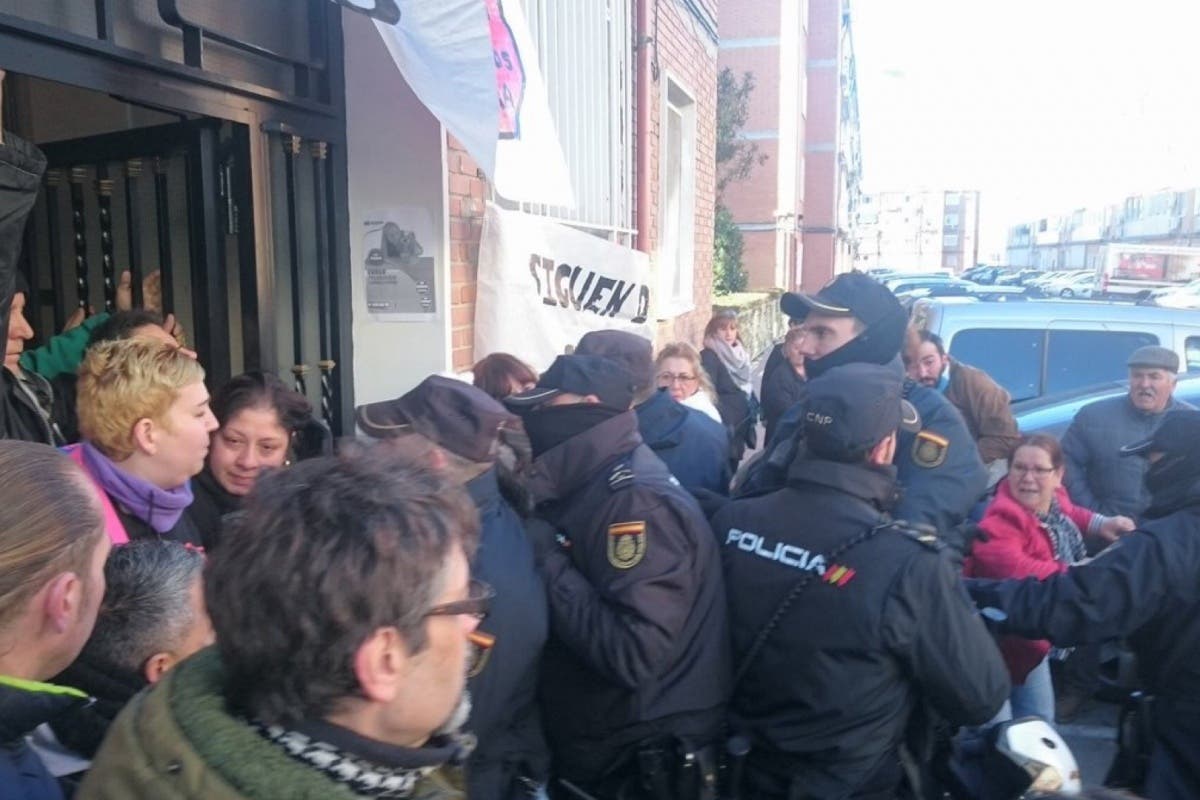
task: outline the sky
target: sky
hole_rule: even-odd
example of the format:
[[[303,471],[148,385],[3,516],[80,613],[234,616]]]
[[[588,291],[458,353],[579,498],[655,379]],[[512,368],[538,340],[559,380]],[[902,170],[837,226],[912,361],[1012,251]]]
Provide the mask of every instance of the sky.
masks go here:
[[[1120,202],[1125,196],[1160,189],[1200,186],[1200,48],[1195,45],[1200,25],[1200,3],[1193,0],[850,0],[852,33],[857,64],[864,169],[863,188],[868,192],[919,189],[978,189],[981,193],[981,258],[1003,247],[1005,229],[1010,225],[1079,208]]]

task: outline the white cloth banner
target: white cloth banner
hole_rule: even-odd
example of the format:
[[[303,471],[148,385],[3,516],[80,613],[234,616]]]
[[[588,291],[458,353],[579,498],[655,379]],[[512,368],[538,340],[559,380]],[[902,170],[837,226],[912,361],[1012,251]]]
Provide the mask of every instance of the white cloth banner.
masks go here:
[[[626,330],[652,340],[650,264],[647,255],[538,216],[504,210],[489,203],[484,223],[479,259],[474,344],[476,359],[497,351],[511,353],[541,371],[588,331],[608,328]]]
[[[548,97],[520,0],[400,0],[401,21],[393,26],[376,20],[375,24],[399,70],[420,100],[466,148],[500,194],[510,200],[571,207],[574,203],[568,169],[548,105]]]

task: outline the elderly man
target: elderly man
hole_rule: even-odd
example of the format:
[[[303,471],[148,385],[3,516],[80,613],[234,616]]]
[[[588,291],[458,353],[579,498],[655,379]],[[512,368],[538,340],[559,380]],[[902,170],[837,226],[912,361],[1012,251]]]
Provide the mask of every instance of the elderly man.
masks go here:
[[[544,780],[548,758],[537,706],[537,669],[548,631],[548,614],[544,589],[520,518],[503,494],[497,464],[505,436],[517,425],[517,418],[486,393],[462,381],[434,375],[398,399],[360,406],[356,413],[359,428],[368,435],[422,451],[430,466],[464,486],[480,513],[480,546],[472,565],[472,574],[496,588],[496,596],[479,631],[493,644],[473,670],[468,685],[473,705],[468,727],[479,743],[468,763],[468,796],[474,800],[504,800],[528,797],[528,788]]]
[[[1147,346],[1135,351],[1126,362],[1129,368],[1129,390],[1128,395],[1094,402],[1080,409],[1061,440],[1066,463],[1065,484],[1073,502],[1109,516],[1123,515],[1138,520],[1149,504],[1150,496],[1144,484],[1146,464],[1143,460],[1119,458],[1120,447],[1148,438],[1158,427],[1167,411],[1192,407],[1172,397],[1179,365],[1179,356],[1167,347]]]
[[[469,578],[469,562],[479,532],[476,510],[464,491],[396,448],[374,448],[367,452],[308,460],[261,479],[205,569],[206,600],[218,642],[170,671],[158,684],[135,698],[112,726],[78,794],[79,798],[272,800],[285,797],[420,797],[429,800],[458,800],[465,796],[458,767],[469,752],[469,738],[456,733],[470,709],[463,692],[473,651],[469,637],[486,611],[491,588]]]
[[[990,484],[1006,474],[1008,458],[1021,437],[1011,411],[1009,394],[984,371],[957,361],[947,354],[941,338],[931,331],[922,330],[916,333],[916,339],[906,356],[908,374],[910,378],[943,394],[948,401],[958,409],[978,447],[981,459],[989,468]]]

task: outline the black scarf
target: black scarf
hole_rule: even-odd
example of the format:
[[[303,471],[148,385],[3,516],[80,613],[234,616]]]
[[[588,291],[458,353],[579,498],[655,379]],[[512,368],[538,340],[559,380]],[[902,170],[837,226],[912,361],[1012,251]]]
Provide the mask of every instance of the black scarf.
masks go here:
[[[250,725],[264,738],[283,749],[290,757],[321,773],[358,796],[374,798],[397,799],[412,797],[422,779],[448,763],[464,763],[474,746],[474,739],[468,734],[441,735],[430,740],[424,747],[416,749],[403,748],[368,739],[342,727],[324,721],[307,721],[292,729],[250,721]]]
[[[530,412],[524,416],[524,426],[529,439],[533,457],[536,458],[555,447],[587,430],[624,412],[607,406],[583,403],[578,404],[555,406],[546,406]]]
[[[121,710],[135,694],[147,685],[145,678],[139,673],[116,667],[107,667],[91,663],[81,656],[62,673],[54,679],[56,683],[73,686],[95,697],[95,703],[80,708],[52,722],[51,726],[59,742],[83,758],[90,759],[94,757],[110,725]]]

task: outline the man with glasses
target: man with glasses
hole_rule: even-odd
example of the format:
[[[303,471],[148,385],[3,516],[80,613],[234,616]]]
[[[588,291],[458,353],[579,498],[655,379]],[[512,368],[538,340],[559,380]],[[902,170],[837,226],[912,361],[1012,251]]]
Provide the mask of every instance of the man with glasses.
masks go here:
[[[529,531],[549,597],[551,633],[542,663],[540,695],[552,757],[551,798],[685,799],[678,787],[699,783],[715,769],[714,741],[720,733],[730,674],[726,604],[715,539],[698,505],[641,439],[633,410],[634,379],[620,364],[600,356],[559,356],[532,389],[505,401],[522,416],[535,458],[528,476],[538,518]]]
[[[239,517],[231,523],[205,571],[206,601],[218,643],[171,670],[153,689],[136,696],[112,727],[78,796],[92,798],[175,800],[184,798],[415,797],[443,800],[464,797],[460,768],[469,751],[471,738],[458,733],[470,707],[463,689],[475,646],[470,640],[488,606],[491,588],[470,580],[468,563],[477,541],[478,517],[467,494],[419,461],[392,447],[305,461],[261,479]]]
[[[626,331],[602,330],[587,333],[580,339],[575,354],[605,357],[623,366],[633,376],[634,404],[639,431],[644,442],[663,462],[684,487],[695,493],[700,489],[727,497],[731,477],[729,469],[729,438],[724,426],[701,411],[674,401],[669,393],[669,386],[660,389],[657,384],[652,346],[649,340]]]
[[[488,619],[477,632],[495,643],[471,672],[468,685],[473,705],[468,727],[479,743],[468,764],[468,796],[474,800],[504,800],[529,797],[529,789],[545,781],[548,757],[537,706],[537,669],[549,625],[545,593],[522,522],[504,495],[497,466],[507,435],[519,426],[518,419],[485,392],[460,380],[434,375],[398,399],[360,406],[356,413],[359,428],[368,435],[413,452],[437,470],[466,488],[480,515],[480,546],[472,563],[472,574],[494,586],[498,594]],[[506,487],[512,479],[503,467]]]

